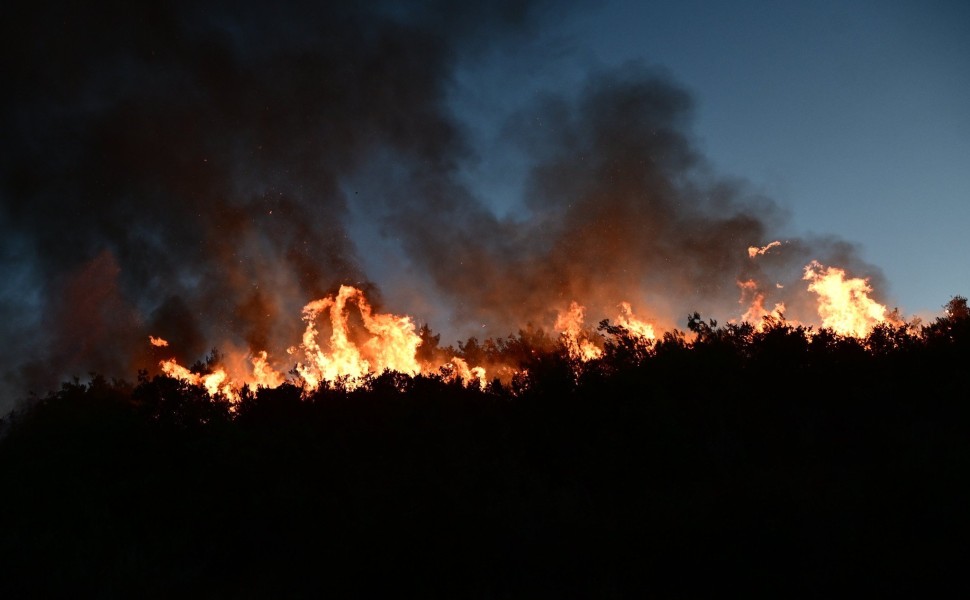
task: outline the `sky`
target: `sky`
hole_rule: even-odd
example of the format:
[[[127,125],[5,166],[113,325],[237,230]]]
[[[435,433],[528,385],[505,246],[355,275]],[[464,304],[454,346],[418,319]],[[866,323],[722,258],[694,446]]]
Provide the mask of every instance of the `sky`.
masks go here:
[[[24,3],[0,30],[5,90],[0,101],[0,302],[0,391],[8,404],[24,389],[42,393],[67,377],[95,371],[126,378],[158,362],[146,336],[164,336],[187,364],[214,347],[243,354],[266,348],[285,373],[286,348],[299,340],[301,306],[346,284],[362,287],[379,309],[413,316],[452,343],[468,336],[504,336],[529,323],[547,327],[572,300],[584,304],[594,324],[623,301],[660,326],[683,326],[683,315],[695,309],[724,321],[739,317],[739,281],[754,280],[770,302],[784,300],[792,317],[810,322],[813,315],[801,273],[812,259],[868,279],[877,300],[930,319],[952,295],[970,293],[970,115],[970,9],[960,2],[537,2],[461,7],[449,2],[418,2],[168,3]],[[785,243],[754,262],[745,249],[775,240]]]

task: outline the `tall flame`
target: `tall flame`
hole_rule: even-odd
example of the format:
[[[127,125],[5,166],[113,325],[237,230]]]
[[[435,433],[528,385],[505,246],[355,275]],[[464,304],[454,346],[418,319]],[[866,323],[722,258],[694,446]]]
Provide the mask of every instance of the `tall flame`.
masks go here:
[[[873,327],[888,320],[886,307],[869,298],[872,289],[865,278],[847,278],[844,270],[834,267],[825,267],[817,261],[813,261],[805,267],[803,279],[809,281],[808,290],[819,295],[818,314],[822,319],[822,327],[830,328],[838,334],[859,337],[865,337]]]
[[[266,351],[259,351],[251,360],[253,367],[253,376],[255,380],[249,387],[257,386],[274,388],[282,385],[285,381],[285,377],[270,365],[268,359],[268,355]]]
[[[296,368],[310,389],[318,387],[322,381],[346,380],[348,387],[356,387],[361,379],[369,373],[381,372],[387,369],[415,375],[422,370],[414,356],[421,341],[409,316],[399,316],[391,314],[374,314],[362,291],[356,288],[343,285],[335,297],[328,297],[311,302],[303,308],[303,318],[306,323],[302,347],[307,362],[297,364]],[[352,301],[356,304],[365,328],[372,336],[359,346],[350,339],[349,330],[347,303]],[[328,310],[332,331],[327,350],[318,343],[317,316]],[[295,353],[297,349],[291,348],[289,353]]]
[[[571,358],[584,362],[598,358],[602,355],[602,350],[594,344],[586,337],[583,326],[585,307],[573,301],[567,310],[559,313],[555,322],[554,327],[561,335]]]
[[[653,325],[643,321],[634,316],[630,302],[621,302],[619,305],[621,312],[616,320],[618,324],[637,336],[646,341],[651,341],[656,339],[656,334]]]

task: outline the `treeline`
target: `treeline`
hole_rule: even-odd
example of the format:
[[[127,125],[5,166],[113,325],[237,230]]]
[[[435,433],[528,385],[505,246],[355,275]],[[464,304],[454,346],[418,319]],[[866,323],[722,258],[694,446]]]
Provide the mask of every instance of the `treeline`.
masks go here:
[[[672,332],[650,345],[607,322],[601,323],[603,358],[580,364],[560,345],[522,335],[497,342],[463,344],[461,349],[519,361],[524,374],[477,389],[439,376],[377,375],[353,391],[332,385],[309,393],[293,385],[244,392],[236,405],[169,377],[142,377],[134,384],[94,377],[30,402],[4,419],[0,453],[0,594],[4,597],[314,597],[417,593],[454,597],[680,597],[734,590],[815,593],[853,582],[874,595],[911,592],[942,584],[964,586],[970,471],[970,318],[965,299],[956,297],[942,316],[923,328],[883,325],[861,340],[775,322],[760,332],[746,324],[720,326],[693,314],[687,321],[688,334]]]

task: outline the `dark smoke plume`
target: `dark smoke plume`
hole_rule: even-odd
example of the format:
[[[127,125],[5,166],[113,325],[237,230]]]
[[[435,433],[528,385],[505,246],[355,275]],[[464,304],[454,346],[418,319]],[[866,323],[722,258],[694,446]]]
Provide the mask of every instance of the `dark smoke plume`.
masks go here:
[[[190,363],[212,347],[266,348],[277,357],[298,338],[300,306],[346,283],[373,288],[359,258],[367,249],[345,226],[352,209],[365,213],[394,241],[417,278],[409,303],[445,304],[456,328],[481,321],[504,335],[528,321],[541,324],[573,298],[589,305],[591,317],[610,316],[621,299],[670,320],[693,307],[719,314],[737,302],[736,280],[771,268],[795,280],[807,259],[852,261],[852,248],[842,243],[792,242],[784,252],[755,265],[746,257],[746,246],[766,243],[783,216],[770,201],[747,192],[744,184],[712,176],[689,139],[690,96],[664,76],[636,65],[591,75],[582,91],[544,96],[509,120],[507,140],[525,155],[530,173],[521,212],[501,219],[458,176],[475,153],[447,102],[456,69],[493,46],[527,35],[554,11],[518,2],[487,3],[485,8],[455,10],[452,3],[374,3],[320,2],[265,4],[200,2],[151,4],[118,3],[87,4],[32,3],[10,9],[0,31],[5,90],[0,96],[0,233],[2,360],[5,395],[45,391],[67,375],[96,371],[125,377],[158,361],[157,351],[146,345],[149,333],[170,339],[172,352]],[[346,183],[364,178],[381,194],[351,195]]]
[[[64,373],[89,370],[124,374],[143,361],[148,332],[174,337],[179,351],[191,357],[220,342],[272,346],[274,336],[292,341],[302,304],[343,284],[367,282],[342,222],[348,205],[338,183],[364,159],[387,147],[418,162],[455,152],[462,142],[443,105],[444,89],[459,54],[527,25],[531,9],[510,1],[471,11],[448,10],[430,3],[407,6],[373,3],[362,9],[345,2],[266,4],[192,2],[151,4],[118,2],[93,5],[34,3],[4,12],[19,15],[3,24],[2,206],[4,289],[5,377],[31,386],[52,385]],[[26,382],[21,382],[25,358],[33,364]],[[27,327],[17,327],[29,315],[42,315]]]

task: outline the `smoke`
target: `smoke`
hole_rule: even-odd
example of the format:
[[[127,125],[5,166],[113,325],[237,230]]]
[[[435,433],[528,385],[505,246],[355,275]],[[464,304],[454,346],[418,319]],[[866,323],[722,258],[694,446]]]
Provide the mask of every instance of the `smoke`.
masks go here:
[[[766,243],[787,217],[774,202],[753,192],[745,182],[715,175],[697,150],[690,134],[691,96],[663,72],[634,63],[615,69],[592,73],[577,93],[546,94],[508,120],[506,135],[530,164],[522,209],[503,219],[489,210],[486,199],[477,199],[459,185],[457,174],[423,170],[419,164],[384,183],[390,199],[381,207],[386,229],[400,241],[407,254],[454,305],[456,321],[506,327],[528,323],[551,325],[555,314],[577,299],[595,319],[618,315],[620,301],[632,301],[635,309],[667,327],[683,326],[684,315],[693,310],[727,319],[739,296],[738,281],[752,279],[768,283],[762,291],[770,299],[801,289],[802,266],[813,258],[873,271],[859,262],[852,244],[830,238],[792,239],[753,261],[747,247]],[[798,316],[810,321],[815,310],[798,297],[788,300]]]
[[[460,11],[451,3],[377,3],[315,2],[276,4],[186,3],[26,4],[1,26],[6,87],[0,98],[3,140],[0,146],[0,265],[5,280],[0,295],[4,397],[45,391],[67,376],[95,371],[124,377],[158,362],[147,335],[164,336],[179,359],[193,361],[212,346],[266,349],[276,358],[300,336],[300,306],[349,282],[380,296],[363,266],[370,245],[348,225],[355,213],[379,224],[378,233],[410,280],[408,306],[445,307],[452,328],[485,322],[501,335],[529,322],[544,324],[573,299],[586,304],[590,315],[610,316],[622,299],[673,323],[688,308],[719,312],[737,302],[736,278],[784,272],[793,282],[811,258],[853,266],[852,247],[827,240],[795,241],[753,263],[746,247],[766,243],[784,216],[772,202],[711,173],[690,138],[691,96],[663,74],[635,65],[591,74],[581,90],[544,95],[509,118],[504,135],[529,170],[521,209],[502,218],[465,183],[461,170],[476,159],[475,150],[447,101],[456,71],[494,47],[526,38],[556,12],[540,3],[502,2]],[[366,191],[352,194],[348,181]]]

